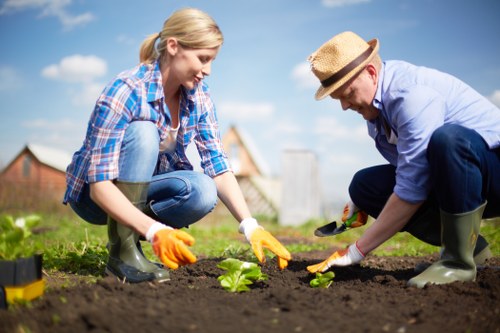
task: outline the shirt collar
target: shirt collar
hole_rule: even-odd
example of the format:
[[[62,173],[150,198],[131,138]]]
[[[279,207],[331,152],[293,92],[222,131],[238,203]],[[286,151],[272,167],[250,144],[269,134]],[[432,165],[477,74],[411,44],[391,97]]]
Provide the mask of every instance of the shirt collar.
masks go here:
[[[162,83],[162,77],[159,64],[159,59],[157,59],[149,66],[152,66],[151,79],[149,80],[149,84],[147,88],[147,98],[148,102],[153,102],[164,98],[164,93]]]
[[[380,68],[376,93],[372,102],[373,106],[380,110],[383,110],[382,93],[382,88],[384,79],[385,67],[385,63],[382,63],[381,70]]]

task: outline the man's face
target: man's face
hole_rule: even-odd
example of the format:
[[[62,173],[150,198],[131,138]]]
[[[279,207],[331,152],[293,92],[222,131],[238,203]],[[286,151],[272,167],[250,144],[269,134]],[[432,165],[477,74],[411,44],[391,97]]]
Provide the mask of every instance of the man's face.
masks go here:
[[[376,69],[372,65],[368,65],[353,79],[330,95],[332,98],[340,101],[343,110],[350,109],[359,113],[366,120],[373,120],[378,117],[379,111],[371,104],[375,95],[377,87],[378,77]]]

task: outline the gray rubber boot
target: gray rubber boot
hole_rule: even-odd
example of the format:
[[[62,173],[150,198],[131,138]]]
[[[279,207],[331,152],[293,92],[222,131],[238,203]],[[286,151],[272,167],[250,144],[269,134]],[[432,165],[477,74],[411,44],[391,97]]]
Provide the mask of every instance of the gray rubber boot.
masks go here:
[[[473,254],[479,232],[482,216],[486,203],[485,203],[473,211],[459,214],[451,214],[441,211],[442,243],[442,252],[441,259],[432,265],[420,274],[408,281],[408,285],[422,288],[427,284],[445,284],[457,281],[474,281],[476,277],[476,265],[473,258]]]
[[[142,252],[138,247],[139,235],[135,231],[108,217],[109,258],[106,267],[106,273],[114,275],[131,283],[136,283],[148,281],[155,281],[162,282],[170,280],[170,275],[168,271],[158,266],[146,259]],[[114,183],[130,201],[138,208],[142,210],[146,204],[147,190],[150,183],[139,183],[118,182]]]
[[[473,259],[476,265],[477,266],[482,265],[489,259],[493,257],[491,250],[487,241],[482,235],[478,235],[478,237],[474,251],[473,255]],[[431,263],[425,262],[421,262],[416,264],[414,271],[416,273],[420,273],[429,267],[430,267]],[[441,251],[440,256],[441,258]]]

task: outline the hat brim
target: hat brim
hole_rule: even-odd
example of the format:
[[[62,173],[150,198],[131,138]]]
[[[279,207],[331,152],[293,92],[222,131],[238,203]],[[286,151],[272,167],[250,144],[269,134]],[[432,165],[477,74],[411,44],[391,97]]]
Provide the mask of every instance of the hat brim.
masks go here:
[[[343,86],[347,82],[361,71],[373,58],[378,52],[379,48],[379,44],[378,39],[373,39],[367,42],[373,49],[370,55],[366,59],[344,77],[333,84],[327,87],[320,86],[315,95],[315,100],[320,100],[331,94],[336,90]]]

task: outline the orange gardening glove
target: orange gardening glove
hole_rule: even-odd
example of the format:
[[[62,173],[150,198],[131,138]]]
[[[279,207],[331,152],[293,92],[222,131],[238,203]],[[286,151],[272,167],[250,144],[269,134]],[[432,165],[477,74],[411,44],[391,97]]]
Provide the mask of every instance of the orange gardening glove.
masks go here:
[[[351,228],[355,228],[363,226],[367,223],[368,215],[364,212],[359,210],[359,209],[351,200],[345,205],[343,213],[342,221],[347,227]]]
[[[257,222],[254,218],[246,218],[240,224],[239,231],[244,234],[250,244],[255,255],[261,264],[266,260],[263,248],[267,248],[277,256],[278,266],[280,270],[282,270],[287,267],[289,259],[291,261],[291,256],[288,250],[273,236],[261,226]]]
[[[321,272],[322,273],[328,270],[332,266],[347,266],[359,263],[365,256],[359,249],[355,243],[343,249],[339,250],[335,252],[329,257],[325,260],[317,264],[308,266],[307,270],[311,273]]]
[[[180,266],[196,263],[196,258],[188,248],[187,246],[192,246],[195,241],[193,237],[184,231],[177,229],[173,229],[158,222],[156,223],[148,231],[146,238],[152,243],[153,251],[164,264],[171,269],[176,269]]]

